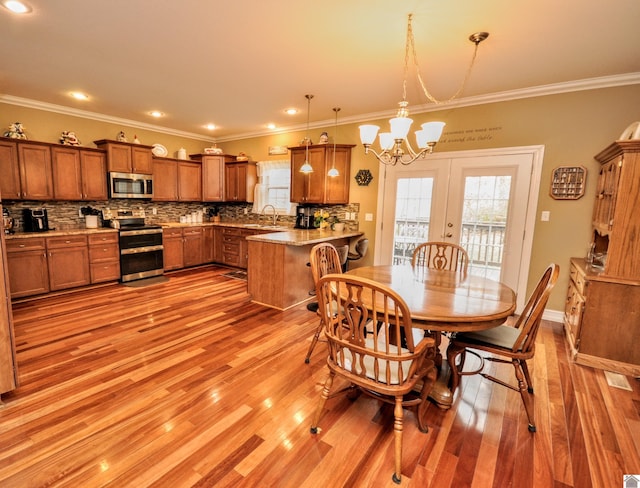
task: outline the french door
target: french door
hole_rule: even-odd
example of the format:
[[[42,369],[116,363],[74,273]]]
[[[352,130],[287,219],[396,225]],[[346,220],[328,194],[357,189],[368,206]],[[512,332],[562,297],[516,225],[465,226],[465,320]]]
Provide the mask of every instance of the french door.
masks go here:
[[[465,248],[470,258],[469,272],[505,283],[518,293],[518,309],[523,308],[533,233],[524,230],[533,229],[539,185],[539,174],[542,163],[542,146],[495,150],[432,154],[407,166],[386,166],[380,169],[385,181],[380,187],[378,215],[382,217],[378,222],[378,234],[382,238],[376,239],[375,262],[381,264],[397,264],[410,263],[413,250],[417,244],[430,240],[456,243]]]

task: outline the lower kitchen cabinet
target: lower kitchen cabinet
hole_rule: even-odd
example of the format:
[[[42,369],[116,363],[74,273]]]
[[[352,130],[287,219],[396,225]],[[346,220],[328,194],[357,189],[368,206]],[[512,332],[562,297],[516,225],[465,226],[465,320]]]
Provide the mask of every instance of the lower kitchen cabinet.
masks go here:
[[[183,232],[181,228],[165,228],[163,231],[163,258],[164,264],[163,266],[165,271],[180,269],[184,267],[184,257]]]
[[[184,256],[184,267],[201,265],[205,262],[203,258],[204,254],[203,249],[204,242],[203,227],[188,227],[183,230]]]
[[[8,269],[10,293],[12,298],[24,297],[49,292],[48,265],[46,251],[46,242],[44,237],[30,237],[6,241],[7,253],[7,265]]]
[[[243,250],[242,242],[244,239],[241,228],[236,228],[230,227],[228,228],[222,228],[221,236],[222,248],[221,263],[231,266],[238,267],[242,267],[246,268],[246,257],[243,258],[242,254]]]
[[[24,237],[6,240],[8,273],[11,298],[17,298],[31,296],[96,283],[119,280],[120,276],[118,232],[110,232],[46,237],[42,236]]]
[[[89,248],[89,259],[91,283],[98,283],[120,279],[120,254],[118,236],[117,232],[112,233],[90,234],[88,238]]]
[[[89,253],[88,243],[86,235],[77,235],[75,236],[50,237],[46,239],[50,291],[54,291],[90,284]]]
[[[216,251],[216,234],[220,231],[216,228],[211,226],[203,227],[203,263],[209,263],[218,261],[218,257],[220,253]]]

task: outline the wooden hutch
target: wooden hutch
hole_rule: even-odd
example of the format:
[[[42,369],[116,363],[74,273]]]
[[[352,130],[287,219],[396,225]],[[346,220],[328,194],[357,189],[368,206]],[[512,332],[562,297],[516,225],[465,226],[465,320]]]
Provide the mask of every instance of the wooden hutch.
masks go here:
[[[594,257],[593,264],[582,258],[571,258],[570,277],[564,320],[565,330],[576,363],[634,376],[640,376],[640,140],[621,140],[613,143],[594,157],[601,165],[598,177],[597,190],[592,222],[592,246]]]

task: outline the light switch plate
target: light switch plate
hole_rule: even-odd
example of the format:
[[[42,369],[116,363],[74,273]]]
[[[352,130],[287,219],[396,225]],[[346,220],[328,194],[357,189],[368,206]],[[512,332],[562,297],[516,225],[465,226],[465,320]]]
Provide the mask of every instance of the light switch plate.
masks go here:
[[[365,221],[373,221],[373,214],[371,213],[366,213],[365,216]]]
[[[550,219],[550,211],[542,211],[541,214],[541,221],[546,222],[548,222]]]

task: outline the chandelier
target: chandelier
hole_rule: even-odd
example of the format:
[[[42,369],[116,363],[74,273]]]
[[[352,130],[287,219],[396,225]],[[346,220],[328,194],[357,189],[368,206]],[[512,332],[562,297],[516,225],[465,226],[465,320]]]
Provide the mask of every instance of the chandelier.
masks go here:
[[[414,150],[407,137],[413,120],[408,117],[409,113],[407,108],[406,93],[407,77],[409,66],[409,59],[412,59],[420,85],[427,99],[436,104],[446,103],[458,97],[465,88],[475,61],[479,44],[490,35],[486,32],[477,32],[468,37],[475,45],[472,58],[462,83],[452,97],[444,101],[437,100],[427,89],[420,74],[416,53],[411,21],[413,15],[409,13],[405,49],[403,88],[403,97],[395,118],[389,120],[391,132],[379,133],[380,153],[371,148],[380,128],[375,125],[363,125],[359,127],[361,141],[365,149],[365,154],[373,153],[380,162],[386,165],[395,165],[399,163],[406,165],[410,164],[417,159],[433,152],[434,147],[440,139],[445,123],[441,122],[430,122],[422,124],[421,130],[415,131],[416,142],[418,150]]]

